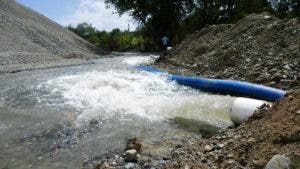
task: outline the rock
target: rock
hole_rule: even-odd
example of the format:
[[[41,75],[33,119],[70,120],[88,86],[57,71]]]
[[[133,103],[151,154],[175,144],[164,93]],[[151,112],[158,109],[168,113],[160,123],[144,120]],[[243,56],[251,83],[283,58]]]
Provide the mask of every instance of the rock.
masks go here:
[[[272,157],[272,158],[267,164],[265,168],[266,169],[289,169],[290,163],[291,163],[290,158],[285,155],[276,155]]]
[[[117,166],[117,162],[115,161],[114,161],[109,164],[112,166]]]
[[[281,79],[282,75],[278,72],[276,72],[272,77],[271,79],[274,80],[279,81]]]
[[[254,138],[250,138],[250,140],[249,138],[247,142],[250,143],[255,143],[257,140]]]
[[[175,147],[175,149],[183,148],[183,145],[179,144],[178,143]]]
[[[284,65],[283,68],[287,70],[292,70],[292,68],[288,65]]]
[[[126,169],[133,169],[135,166],[135,164],[133,163],[128,163],[123,167]]]
[[[138,158],[137,154],[137,150],[133,149],[129,150],[128,149],[125,153],[125,161],[132,162],[136,162]]]
[[[224,144],[222,144],[218,143],[217,145],[217,149],[222,149],[224,146]]]
[[[204,158],[200,161],[203,163],[207,163],[208,162],[206,158]]]
[[[276,72],[278,70],[275,68],[271,69],[270,68],[269,72],[272,73]]]
[[[234,160],[231,160],[227,161],[227,164],[234,164],[236,162]]]
[[[136,139],[138,138],[133,138],[128,140],[127,139],[127,144],[125,150],[125,151],[128,150],[134,149],[138,152],[142,151],[141,150],[142,144]]]
[[[265,167],[267,163],[268,162],[262,159],[258,160],[254,160],[252,161],[254,169],[260,169]]]
[[[209,152],[213,150],[213,147],[209,145],[206,145],[204,148],[205,152]]]

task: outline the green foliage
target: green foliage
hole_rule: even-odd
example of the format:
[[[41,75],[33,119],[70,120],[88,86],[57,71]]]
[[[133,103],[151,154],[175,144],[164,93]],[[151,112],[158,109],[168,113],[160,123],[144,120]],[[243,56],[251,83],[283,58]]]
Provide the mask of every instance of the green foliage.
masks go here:
[[[115,29],[110,32],[96,30],[92,25],[85,23],[81,23],[83,24],[80,24],[75,27],[68,26],[68,29],[72,31],[84,39],[97,46],[108,50],[118,50],[122,51],[134,49],[140,48],[138,47],[145,42],[144,38],[139,34],[136,32],[122,31],[118,29]]]

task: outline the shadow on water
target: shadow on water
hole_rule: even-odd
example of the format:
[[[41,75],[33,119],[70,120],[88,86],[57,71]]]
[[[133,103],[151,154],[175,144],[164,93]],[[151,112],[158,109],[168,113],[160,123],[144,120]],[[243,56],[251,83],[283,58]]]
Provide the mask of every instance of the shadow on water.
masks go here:
[[[63,124],[57,124],[48,129],[44,129],[38,133],[31,134],[17,140],[17,142],[28,145],[34,151],[38,146],[39,148],[37,154],[43,155],[44,154],[48,154],[50,157],[56,154],[54,153],[61,149],[72,149],[72,147],[77,145],[80,141],[81,139],[87,135],[92,134],[99,128],[99,122],[96,120],[91,120],[87,125],[81,128],[76,128],[71,122],[67,121],[63,122]]]
[[[170,123],[176,125],[178,128],[189,132],[201,134],[204,138],[207,138],[212,136],[217,133],[221,130],[220,128],[212,125],[208,123],[208,122],[191,119],[186,118],[182,117],[176,117],[174,118],[169,120]]]

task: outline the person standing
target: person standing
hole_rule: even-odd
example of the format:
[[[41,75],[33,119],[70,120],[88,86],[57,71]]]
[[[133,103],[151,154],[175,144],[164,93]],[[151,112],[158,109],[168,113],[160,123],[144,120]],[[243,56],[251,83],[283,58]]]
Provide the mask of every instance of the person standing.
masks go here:
[[[162,44],[165,50],[166,50],[169,44],[169,38],[167,36],[163,36],[161,40],[162,42]]]

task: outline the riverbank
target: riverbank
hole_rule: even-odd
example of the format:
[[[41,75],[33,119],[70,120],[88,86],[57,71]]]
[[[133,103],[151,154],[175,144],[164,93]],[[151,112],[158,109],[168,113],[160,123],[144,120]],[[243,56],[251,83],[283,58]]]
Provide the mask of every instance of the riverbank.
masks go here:
[[[225,130],[218,134],[206,139],[200,136],[179,139],[170,143],[173,147],[170,153],[159,156],[152,155],[144,152],[155,151],[146,146],[138,149],[133,145],[140,145],[140,143],[135,143],[130,147],[140,151],[136,151],[141,155],[135,155],[135,160],[126,162],[127,153],[112,156],[102,161],[96,168],[168,168],[172,169],[177,168],[216,168],[263,168],[268,164],[269,166],[275,162],[273,158],[273,162],[269,162],[273,157],[277,158],[277,162],[282,165],[288,164],[290,168],[295,169],[300,168],[300,90],[295,90],[284,98],[276,102],[271,106],[263,106],[245,123],[236,128],[232,127]],[[168,145],[168,140],[164,144]],[[280,169],[285,167],[279,167]]]
[[[166,168],[172,168],[200,167],[207,168],[264,168],[274,155],[285,155],[289,157],[291,161],[290,168],[299,168],[300,166],[300,115],[300,90],[296,90],[281,100],[276,102],[271,106],[264,106],[258,111],[244,124],[234,129],[227,129],[221,134],[208,139],[200,140],[191,140],[180,148],[172,150],[172,159],[166,163]]]
[[[235,24],[223,25],[216,25],[207,27],[189,36],[180,44],[174,47],[174,49],[161,56],[154,66],[172,73],[211,78],[224,79],[230,79],[244,81],[261,84],[268,86],[287,90],[299,88],[300,84],[300,56],[300,24],[299,19],[281,20],[267,13],[253,14],[246,17]]]

